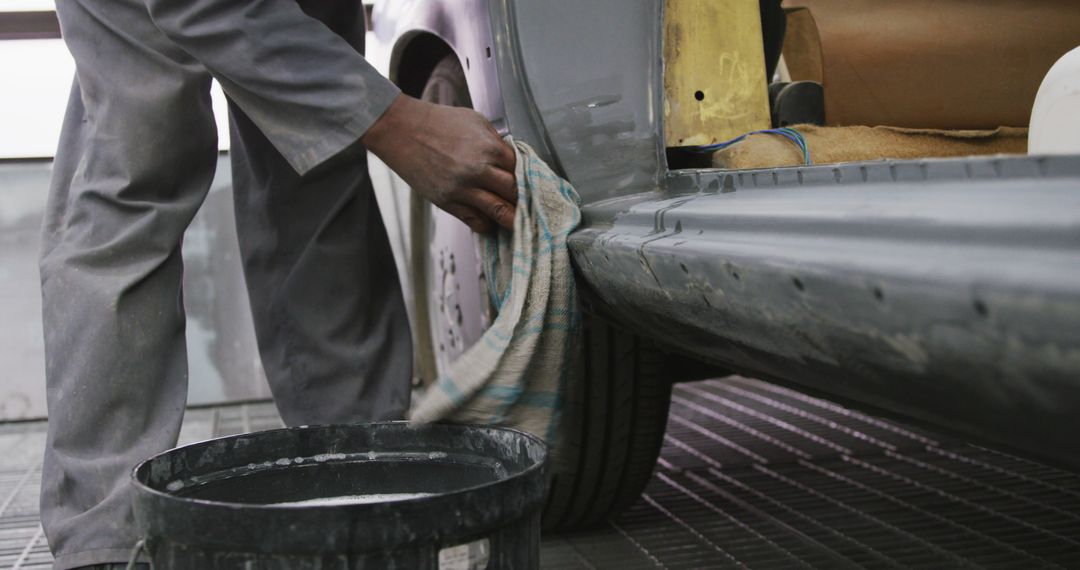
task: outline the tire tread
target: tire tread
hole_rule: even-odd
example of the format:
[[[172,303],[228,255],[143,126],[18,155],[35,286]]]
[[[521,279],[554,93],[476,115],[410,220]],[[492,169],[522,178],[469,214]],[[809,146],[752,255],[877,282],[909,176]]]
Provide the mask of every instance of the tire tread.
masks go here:
[[[545,531],[564,531],[589,527],[598,524],[635,501],[651,477],[659,452],[666,423],[672,385],[663,378],[663,355],[637,338],[598,319],[587,315],[583,332],[583,373],[579,378],[580,385],[569,387],[564,397],[564,427],[559,452],[575,459],[556,473],[552,480],[549,502],[544,514],[543,522]]]

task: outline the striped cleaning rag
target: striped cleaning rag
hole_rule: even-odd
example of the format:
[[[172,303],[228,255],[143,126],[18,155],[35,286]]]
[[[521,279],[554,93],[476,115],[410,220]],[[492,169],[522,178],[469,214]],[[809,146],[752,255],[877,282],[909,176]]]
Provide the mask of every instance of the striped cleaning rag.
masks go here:
[[[499,310],[496,319],[476,344],[470,348],[428,389],[410,415],[410,421],[421,423],[442,420],[464,423],[509,426],[538,435],[553,445],[557,432],[563,386],[576,368],[579,346],[580,317],[567,242],[567,237],[580,223],[579,196],[570,184],[558,176],[524,142],[513,141],[517,158],[518,199],[513,233],[504,230],[481,237],[482,261],[493,306]]]

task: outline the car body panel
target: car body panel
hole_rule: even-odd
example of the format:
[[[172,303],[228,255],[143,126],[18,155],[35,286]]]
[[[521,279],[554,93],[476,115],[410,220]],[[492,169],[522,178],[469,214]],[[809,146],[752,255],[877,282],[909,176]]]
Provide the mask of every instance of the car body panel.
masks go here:
[[[662,2],[646,0],[600,0],[585,2],[570,0],[504,0],[501,4],[514,25],[522,72],[511,78],[527,89],[559,167],[587,203],[658,188],[664,168],[662,132],[662,84],[660,27]]]
[[[570,245],[581,276],[605,303],[604,311],[635,331],[730,368],[789,382],[1080,466],[1080,450],[1074,438],[1080,422],[1080,216],[1080,157],[1022,157],[904,162],[750,172],[687,171],[671,175],[669,188],[685,188],[688,194],[627,204],[611,225],[592,224],[571,236]]]
[[[471,10],[447,11],[445,1],[408,2],[417,15],[427,6],[442,6],[440,26],[453,27],[487,9],[499,93],[482,94],[502,114],[484,113],[514,136],[530,143],[576,186],[583,198],[583,225],[569,240],[580,278],[601,302],[601,310],[643,335],[660,340],[680,351],[743,372],[795,384],[866,406],[911,417],[1079,466],[1080,451],[1071,440],[1080,420],[1080,238],[1080,157],[1000,157],[865,163],[738,172],[711,170],[667,171],[662,134],[661,6],[660,1],[588,2],[509,0],[469,3]],[[389,26],[379,38],[407,37],[409,21],[380,22],[376,10],[376,27]],[[494,86],[487,75],[476,85],[469,76],[474,99]],[[452,44],[456,53],[475,53],[475,46]]]

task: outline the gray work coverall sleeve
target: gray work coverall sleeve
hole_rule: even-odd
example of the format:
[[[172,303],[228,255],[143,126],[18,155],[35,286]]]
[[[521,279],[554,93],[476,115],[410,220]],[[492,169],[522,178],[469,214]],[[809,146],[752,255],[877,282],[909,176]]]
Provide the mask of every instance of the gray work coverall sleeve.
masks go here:
[[[391,82],[377,73],[349,43],[317,20],[305,15],[295,0],[145,0],[153,22],[165,35],[202,64],[220,83],[232,102],[239,106],[296,170],[302,174],[354,143],[387,108],[400,91]]]
[[[175,446],[185,410],[188,380],[181,242],[189,223],[203,204],[218,166],[217,135],[209,91],[212,76],[219,78],[229,99],[234,212],[240,252],[262,364],[281,417],[288,425],[338,423],[400,419],[408,407],[412,359],[409,325],[387,235],[374,197],[359,137],[399,93],[360,56],[364,31],[358,0],[225,0],[61,0],[56,6],[64,39],[76,62],[76,74],[56,156],[42,234],[41,269],[49,431],[42,470],[41,519],[58,570],[126,560],[138,538],[133,517],[130,472],[139,461]]]

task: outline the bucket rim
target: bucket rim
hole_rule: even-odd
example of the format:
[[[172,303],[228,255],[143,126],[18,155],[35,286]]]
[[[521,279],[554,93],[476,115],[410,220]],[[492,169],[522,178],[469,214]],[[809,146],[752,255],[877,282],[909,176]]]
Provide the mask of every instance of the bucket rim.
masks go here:
[[[436,422],[425,424],[415,424],[407,420],[360,422],[348,424],[309,424],[228,435],[199,441],[165,450],[141,461],[130,471],[131,482],[137,493],[148,495],[172,502],[218,508],[239,509],[256,509],[260,512],[317,512],[327,509],[362,510],[380,508],[388,503],[407,504],[413,505],[428,501],[434,502],[474,492],[531,476],[545,469],[550,456],[550,448],[544,440],[534,434],[515,428],[501,426]],[[514,433],[539,445],[540,458],[531,465],[520,471],[501,479],[486,482],[448,492],[405,499],[333,505],[328,504],[292,505],[234,502],[185,497],[157,489],[139,480],[139,473],[156,460],[181,449],[259,434],[266,434],[301,430],[340,427],[361,427],[365,426],[392,426],[419,427],[436,426],[453,429],[476,429]]]

